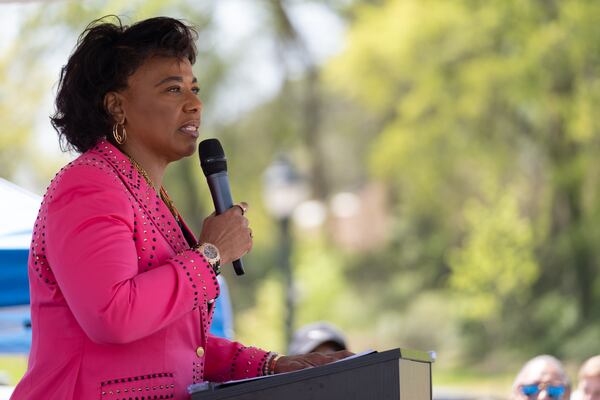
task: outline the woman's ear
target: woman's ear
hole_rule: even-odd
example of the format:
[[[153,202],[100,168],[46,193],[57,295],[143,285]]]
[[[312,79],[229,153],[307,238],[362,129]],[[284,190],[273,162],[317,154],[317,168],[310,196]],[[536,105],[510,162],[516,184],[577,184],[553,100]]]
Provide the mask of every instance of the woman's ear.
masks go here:
[[[117,92],[112,91],[107,93],[104,97],[104,106],[108,114],[112,116],[115,123],[124,123],[125,119],[125,113],[122,106],[122,96]]]

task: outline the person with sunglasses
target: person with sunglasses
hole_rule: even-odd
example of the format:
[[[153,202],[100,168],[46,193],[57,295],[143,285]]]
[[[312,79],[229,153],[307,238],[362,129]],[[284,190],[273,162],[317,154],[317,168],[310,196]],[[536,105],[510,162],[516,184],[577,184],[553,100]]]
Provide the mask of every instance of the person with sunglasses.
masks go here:
[[[578,378],[579,379],[577,389],[573,395],[572,400],[600,400],[600,355],[596,355],[584,362],[579,371]]]
[[[560,361],[554,357],[549,355],[540,355],[526,362],[516,377],[512,387],[512,391],[511,400],[528,400],[539,399],[568,400],[570,396],[570,385],[569,380]]]

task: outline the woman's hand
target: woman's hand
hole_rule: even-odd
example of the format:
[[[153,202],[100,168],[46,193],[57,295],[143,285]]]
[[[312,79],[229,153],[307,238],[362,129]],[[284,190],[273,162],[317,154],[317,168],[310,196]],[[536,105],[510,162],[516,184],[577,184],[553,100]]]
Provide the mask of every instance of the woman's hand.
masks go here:
[[[212,214],[204,220],[201,235],[200,233],[199,243],[210,243],[216,246],[220,253],[222,265],[227,264],[235,260],[240,258],[251,250],[253,242],[252,237],[252,232],[249,226],[249,221],[244,215],[249,206],[243,202],[238,205],[234,206],[222,214],[218,215]]]
[[[326,364],[345,358],[354,354],[346,350],[342,350],[331,353],[310,353],[301,355],[289,356],[283,356],[277,360],[275,367],[275,373],[289,372]]]

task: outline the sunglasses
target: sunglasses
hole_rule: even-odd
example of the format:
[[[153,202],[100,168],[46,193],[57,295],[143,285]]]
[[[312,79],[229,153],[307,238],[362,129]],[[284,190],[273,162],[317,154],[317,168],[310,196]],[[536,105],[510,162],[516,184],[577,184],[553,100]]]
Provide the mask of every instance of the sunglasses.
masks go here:
[[[567,388],[563,385],[551,385],[544,383],[536,384],[522,385],[520,388],[521,392],[526,396],[529,397],[537,396],[542,390],[545,390],[549,397],[560,399],[564,394]]]

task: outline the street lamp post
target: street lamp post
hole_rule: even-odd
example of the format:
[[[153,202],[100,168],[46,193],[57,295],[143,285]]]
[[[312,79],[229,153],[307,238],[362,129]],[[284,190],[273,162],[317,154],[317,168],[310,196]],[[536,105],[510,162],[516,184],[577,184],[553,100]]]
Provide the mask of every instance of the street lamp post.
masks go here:
[[[287,158],[279,157],[267,168],[264,174],[264,197],[266,207],[270,214],[278,220],[279,230],[279,246],[278,259],[284,278],[286,291],[285,296],[286,311],[285,324],[285,333],[286,347],[290,342],[293,334],[295,307],[295,300],[293,270],[290,260],[292,249],[292,241],[290,225],[291,217],[294,210],[307,196],[307,188],[305,182]]]
[[[284,217],[279,220],[280,232],[279,255],[278,259],[284,278],[286,314],[285,317],[285,347],[289,346],[293,333],[294,328],[295,310],[296,295],[295,294],[293,270],[292,267],[290,257],[292,253],[292,240],[290,232],[290,217]]]

